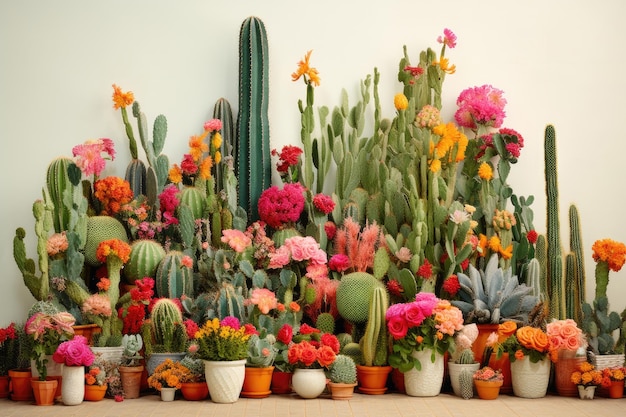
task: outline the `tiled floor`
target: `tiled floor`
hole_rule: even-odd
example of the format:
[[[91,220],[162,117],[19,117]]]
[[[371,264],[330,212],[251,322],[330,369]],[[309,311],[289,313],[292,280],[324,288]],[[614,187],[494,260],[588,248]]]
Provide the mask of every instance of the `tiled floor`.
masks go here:
[[[435,397],[417,398],[395,393],[373,396],[357,394],[350,401],[337,401],[324,396],[313,400],[304,400],[295,395],[273,395],[264,399],[239,399],[235,404],[217,404],[207,400],[199,402],[188,402],[181,398],[173,402],[162,402],[156,394],[145,395],[138,399],[127,400],[118,403],[111,399],[95,402],[85,402],[77,406],[66,406],[59,404],[47,407],[39,407],[27,402],[14,402],[7,399],[0,400],[0,417],[52,416],[57,417],[155,417],[175,416],[230,417],[341,417],[355,416],[364,417],[405,417],[409,416],[430,417],[523,417],[626,417],[626,398],[618,399],[596,398],[590,401],[549,395],[540,399],[525,399],[501,394],[497,400],[487,401],[476,399],[466,400],[444,393]]]

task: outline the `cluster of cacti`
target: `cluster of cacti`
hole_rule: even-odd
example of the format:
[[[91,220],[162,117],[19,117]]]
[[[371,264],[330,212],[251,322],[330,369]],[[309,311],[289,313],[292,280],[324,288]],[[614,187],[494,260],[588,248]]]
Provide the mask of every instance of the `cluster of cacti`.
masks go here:
[[[465,369],[461,371],[459,377],[459,381],[461,392],[462,398],[466,399],[470,399],[474,396],[474,391],[473,384],[474,386],[473,377],[473,371]]]
[[[356,365],[354,361],[350,356],[340,354],[335,357],[335,360],[332,364],[329,370],[329,378],[332,382],[336,383],[351,384],[357,382],[357,378]]]
[[[262,191],[271,185],[270,141],[268,112],[269,98],[269,64],[267,35],[264,24],[258,17],[248,17],[241,25],[239,44],[240,59],[239,80],[239,103],[236,156],[237,160],[237,175],[239,183],[239,203],[247,212],[250,220],[254,221],[258,219],[257,202]]]
[[[593,306],[587,303],[583,304],[582,309],[582,318],[581,327],[587,336],[588,342],[591,349],[597,354],[607,354],[614,353],[616,343],[613,337],[613,332],[619,329],[621,330],[622,324],[622,320],[619,314],[613,311],[609,311],[609,305],[607,297],[601,297],[593,301]]]
[[[360,340],[359,344],[361,348],[364,366],[379,366],[387,364],[388,350],[388,346],[387,329],[385,316],[389,305],[388,295],[385,289],[381,285],[372,291],[370,302],[367,325],[363,336]]]
[[[156,293],[159,297],[174,298],[179,298],[183,295],[190,297],[194,297],[193,269],[191,265],[187,265],[184,260],[185,254],[179,251],[171,251],[164,255],[157,267],[154,275],[155,279],[155,287]]]
[[[461,288],[458,293],[460,300],[452,300],[452,304],[461,309],[467,322],[488,323],[499,323],[506,320],[511,320],[520,323],[527,323],[529,314],[539,301],[538,293],[540,289],[530,287],[525,284],[520,284],[517,276],[512,275],[511,268],[506,269],[500,268],[497,254],[492,254],[484,270],[479,271],[473,265],[469,266],[468,275],[461,273],[457,274]]]
[[[181,310],[173,300],[168,298],[161,298],[155,302],[150,315],[150,323],[143,327],[142,331],[144,336],[146,352],[149,355],[154,352],[184,352],[186,348],[187,336],[185,327],[183,323],[183,318]]]
[[[536,256],[542,266],[542,273],[546,278],[547,295],[550,305],[550,316],[557,319],[572,318],[579,322],[582,318],[580,307],[585,299],[585,278],[583,249],[581,240],[580,223],[578,212],[575,205],[570,206],[569,214],[570,236],[570,252],[563,257],[563,252],[560,235],[559,209],[557,167],[556,138],[554,126],[548,125],[545,130],[544,150],[545,154],[545,175],[547,202],[547,234],[545,240],[541,237],[537,242]]]

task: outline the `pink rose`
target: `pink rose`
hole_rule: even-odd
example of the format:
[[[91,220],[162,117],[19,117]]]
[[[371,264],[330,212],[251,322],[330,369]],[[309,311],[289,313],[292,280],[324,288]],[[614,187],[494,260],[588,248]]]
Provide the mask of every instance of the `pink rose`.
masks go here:
[[[409,326],[418,326],[422,323],[426,316],[420,307],[417,303],[411,303],[406,306],[405,312],[405,318]]]
[[[405,319],[399,316],[395,316],[388,319],[387,324],[388,330],[392,337],[397,340],[402,338],[407,335],[408,329],[408,325]]]

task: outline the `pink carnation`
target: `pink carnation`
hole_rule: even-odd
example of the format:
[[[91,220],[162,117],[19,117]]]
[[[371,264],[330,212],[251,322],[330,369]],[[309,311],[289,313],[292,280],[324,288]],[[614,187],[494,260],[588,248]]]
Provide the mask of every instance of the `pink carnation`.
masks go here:
[[[283,189],[279,189],[277,186],[273,186],[263,191],[258,201],[258,209],[260,218],[271,227],[278,230],[286,224],[297,222],[304,209],[305,201],[302,186],[298,183],[289,183],[284,185]]]
[[[347,270],[350,266],[350,261],[347,255],[343,254],[336,254],[331,257],[329,261],[329,268],[334,271],[343,272]]]
[[[502,125],[503,120],[505,116],[504,106],[506,105],[506,99],[503,98],[503,91],[488,85],[470,88],[462,91],[457,100],[458,109],[455,114],[455,119],[458,125],[472,129],[477,129],[477,124],[498,128]]]
[[[312,201],[314,206],[320,211],[325,214],[328,214],[332,212],[335,206],[335,202],[329,196],[322,194],[318,194],[313,197]]]
[[[204,123],[204,130],[209,132],[221,130],[222,126],[222,123],[220,119],[212,119]]]
[[[228,326],[236,330],[238,330],[241,326],[239,319],[233,316],[228,316],[221,320],[220,325],[223,326]]]

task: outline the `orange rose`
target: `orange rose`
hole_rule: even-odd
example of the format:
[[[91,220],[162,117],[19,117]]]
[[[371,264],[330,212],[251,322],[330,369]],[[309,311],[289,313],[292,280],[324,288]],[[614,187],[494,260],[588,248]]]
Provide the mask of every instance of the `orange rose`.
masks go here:
[[[514,334],[517,329],[517,325],[515,322],[511,321],[505,321],[498,326],[498,335],[500,336],[504,339]]]
[[[533,348],[539,352],[545,352],[548,350],[550,342],[548,337],[546,333],[545,333],[540,329],[535,329],[533,337],[533,342],[532,344]]]
[[[334,362],[336,356],[334,351],[333,350],[330,346],[321,346],[318,351],[318,361],[320,365],[327,368],[328,367]]]
[[[522,350],[520,349],[515,352],[515,358],[518,360],[522,360],[524,358],[524,354]]]

